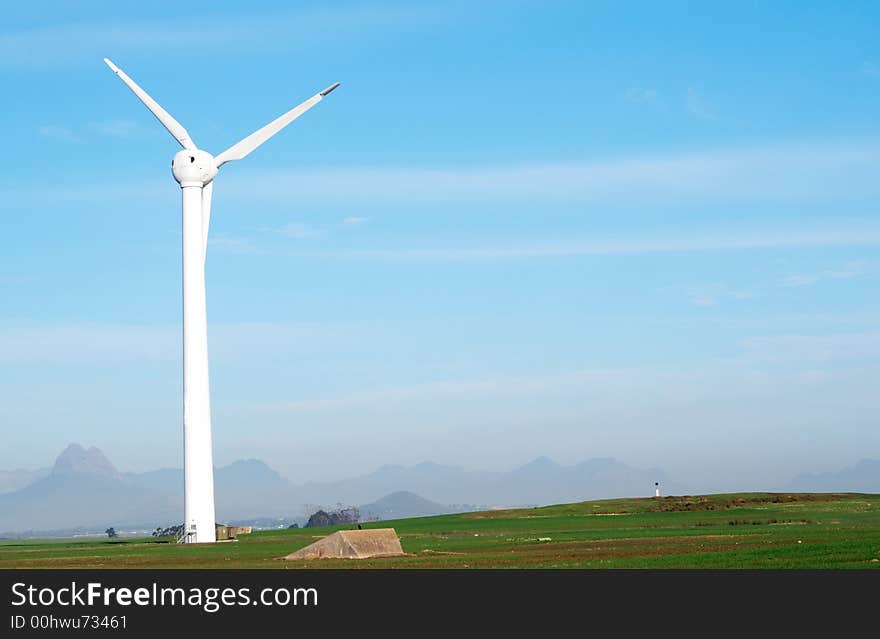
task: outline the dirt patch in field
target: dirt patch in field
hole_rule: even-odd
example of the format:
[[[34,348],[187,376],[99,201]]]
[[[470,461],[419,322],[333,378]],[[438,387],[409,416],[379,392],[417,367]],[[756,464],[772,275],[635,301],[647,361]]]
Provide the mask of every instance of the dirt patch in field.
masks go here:
[[[842,494],[814,494],[792,493],[768,493],[762,494],[739,496],[712,495],[708,496],[672,496],[656,498],[645,498],[655,505],[648,511],[653,512],[677,512],[722,510],[734,508],[740,508],[757,505],[825,502],[838,501],[849,496]]]
[[[859,495],[843,493],[755,493],[751,494],[725,494],[698,496],[688,495],[604,500],[559,506],[538,507],[529,509],[520,509],[483,511],[461,515],[465,519],[535,519],[543,517],[600,515],[619,515],[660,512],[718,511],[739,508],[758,507],[770,504],[787,504],[844,501],[851,502]]]

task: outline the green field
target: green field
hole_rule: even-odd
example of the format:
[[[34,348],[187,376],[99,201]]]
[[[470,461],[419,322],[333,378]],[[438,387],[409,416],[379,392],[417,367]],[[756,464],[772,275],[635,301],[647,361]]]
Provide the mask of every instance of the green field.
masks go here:
[[[525,509],[481,512],[371,523],[364,527],[395,527],[407,556],[368,560],[320,560],[308,562],[288,562],[277,559],[338,528],[315,528],[256,532],[237,541],[203,546],[183,545],[153,539],[0,541],[0,568],[447,568],[880,568],[880,495],[856,494],[787,494],[752,493],[719,495],[607,500]]]

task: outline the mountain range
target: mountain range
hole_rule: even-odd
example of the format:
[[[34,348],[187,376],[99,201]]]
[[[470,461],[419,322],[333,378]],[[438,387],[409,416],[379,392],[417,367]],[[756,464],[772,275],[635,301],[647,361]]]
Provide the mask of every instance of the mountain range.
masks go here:
[[[880,460],[862,459],[856,465],[834,472],[812,474],[808,473],[799,475],[793,479],[790,485],[791,490],[806,492],[847,492],[880,493]]]
[[[653,495],[654,481],[660,482],[665,494],[686,494],[682,486],[671,481],[661,469],[636,469],[612,458],[592,458],[570,466],[561,465],[546,457],[539,457],[524,465],[506,472],[475,471],[426,461],[412,466],[387,465],[367,474],[335,481],[294,484],[257,459],[240,460],[215,469],[216,513],[219,522],[276,521],[280,525],[307,520],[308,515],[320,508],[358,505],[364,519],[402,518],[499,507],[528,506],[609,498]],[[99,449],[71,444],[59,455],[51,469],[0,471],[0,535],[20,535],[28,533],[80,529],[94,532],[112,526],[118,529],[148,531],[183,521],[183,470],[169,468],[139,473],[121,473]],[[880,461],[867,459],[834,473],[805,474],[795,477],[785,490],[812,492],[880,492]]]
[[[388,465],[368,474],[331,482],[291,483],[261,461],[254,459],[241,460],[214,469],[217,521],[239,521],[251,519],[303,520],[317,508],[362,504],[363,517],[378,518],[417,516],[494,507],[534,505],[608,497],[652,495],[654,481],[668,481],[663,471],[635,469],[611,458],[591,459],[572,466],[562,466],[543,456],[509,472],[474,471],[427,462],[409,466]],[[79,528],[102,530],[108,526],[150,530],[182,521],[182,469],[162,469],[141,473],[121,473],[99,449],[70,444],[58,457],[49,471],[17,471],[19,487],[0,494],[0,532],[18,534],[24,531],[44,531]]]

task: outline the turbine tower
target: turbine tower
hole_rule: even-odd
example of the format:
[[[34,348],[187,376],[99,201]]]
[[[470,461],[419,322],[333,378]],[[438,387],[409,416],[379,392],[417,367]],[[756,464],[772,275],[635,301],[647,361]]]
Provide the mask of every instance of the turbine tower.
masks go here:
[[[105,57],[104,62],[121,79],[184,148],[173,157],[172,172],[182,191],[183,312],[183,392],[185,507],[184,541],[190,543],[216,542],[210,405],[205,280],[205,263],[213,183],[219,168],[227,162],[242,159],[320,101],[338,86],[338,82],[313,96],[216,156],[198,148],[184,127],[179,123],[126,74]]]

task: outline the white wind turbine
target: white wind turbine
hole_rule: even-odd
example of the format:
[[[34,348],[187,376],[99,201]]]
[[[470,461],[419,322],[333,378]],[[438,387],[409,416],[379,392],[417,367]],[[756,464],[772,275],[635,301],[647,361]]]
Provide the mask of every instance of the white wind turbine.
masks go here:
[[[157,103],[127,75],[105,57],[104,62],[124,82],[183,147],[172,159],[172,172],[182,191],[184,414],[185,542],[216,542],[209,384],[205,279],[205,262],[213,185],[213,180],[221,166],[227,162],[242,159],[320,101],[340,84],[336,82],[216,156],[198,149],[185,128]]]

